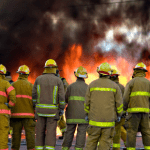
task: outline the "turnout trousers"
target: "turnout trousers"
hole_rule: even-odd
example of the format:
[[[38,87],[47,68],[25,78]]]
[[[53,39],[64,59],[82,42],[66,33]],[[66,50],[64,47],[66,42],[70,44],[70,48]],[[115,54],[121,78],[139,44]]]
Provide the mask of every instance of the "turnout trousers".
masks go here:
[[[55,118],[53,117],[42,117],[38,116],[38,118],[36,126],[36,141],[35,146],[36,144],[35,149],[37,150],[41,150],[45,149],[46,150],[50,149],[51,150],[55,150],[56,138],[56,133],[57,121],[53,119]]]
[[[83,150],[84,146],[85,146],[86,136],[86,130],[88,126],[88,124],[67,124],[67,130],[64,135],[64,140],[62,146],[62,150],[70,150],[68,149],[72,146],[72,142],[73,140],[76,127],[77,127],[77,134],[76,139],[75,150]]]
[[[103,128],[91,126],[89,126],[87,130],[88,134],[87,142],[86,145],[85,150],[96,150],[97,148],[97,144],[98,146],[98,150],[108,150],[110,149],[110,145],[112,141],[112,139],[114,135],[114,127],[112,128]],[[99,141],[99,146],[98,144]]]
[[[142,139],[144,147],[145,150],[149,150],[150,148],[150,135],[149,118],[149,114],[145,113],[132,113],[131,115],[130,113],[127,121],[126,123],[127,125],[127,150],[130,150],[132,147],[132,150],[135,150],[136,144],[136,137],[138,130],[139,124],[141,128]]]
[[[113,138],[113,148],[111,149],[116,150],[120,150],[120,141],[121,139],[125,142],[123,143],[126,144],[126,131],[122,125],[124,125],[125,121],[125,118],[122,118],[120,122],[115,123],[115,134]]]
[[[9,126],[9,115],[2,115],[4,114],[0,115],[0,150],[8,150],[8,146],[7,143],[8,145],[8,140]]]
[[[60,119],[57,123],[58,126],[62,133],[63,134],[66,130],[66,123],[64,117],[64,116],[63,114],[60,118]]]
[[[124,127],[125,126],[121,126],[121,138],[124,142],[125,148],[126,146],[126,142],[127,132]]]
[[[34,150],[35,148],[35,127],[36,123],[33,118],[11,118],[11,127],[13,128],[12,139],[12,144],[11,149],[14,150],[18,150],[20,149],[21,137],[22,128],[24,127],[26,136],[27,148],[27,150]]]

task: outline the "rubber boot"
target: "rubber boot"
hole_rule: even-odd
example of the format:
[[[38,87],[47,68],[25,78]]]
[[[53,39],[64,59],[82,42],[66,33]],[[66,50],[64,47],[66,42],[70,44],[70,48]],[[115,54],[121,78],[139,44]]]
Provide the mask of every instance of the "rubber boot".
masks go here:
[[[64,132],[62,132],[62,136],[59,137],[59,140],[63,140],[64,136]]]

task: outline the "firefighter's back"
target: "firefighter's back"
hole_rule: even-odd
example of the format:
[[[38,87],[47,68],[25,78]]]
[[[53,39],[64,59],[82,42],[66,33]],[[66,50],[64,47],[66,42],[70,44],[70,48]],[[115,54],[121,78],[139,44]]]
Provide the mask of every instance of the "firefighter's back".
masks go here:
[[[17,81],[13,83],[12,84],[13,88],[14,87],[16,91],[16,103],[13,109],[12,108],[12,113],[11,117],[14,118],[34,118],[34,111],[32,99],[32,89],[33,85],[25,78],[23,77],[19,77]]]
[[[110,144],[112,140],[114,133],[115,120],[119,120],[121,116],[123,111],[122,96],[121,91],[118,85],[114,82],[109,79],[110,77],[111,66],[107,63],[103,63],[98,67],[97,71],[99,74],[100,78],[94,81],[89,85],[86,93],[85,102],[85,110],[88,114],[89,122],[89,127],[87,130],[88,134],[87,143],[85,150],[95,150],[97,146],[98,142],[99,142],[98,150],[104,149],[109,150],[110,148]]]
[[[9,82],[5,80],[6,68],[1,63],[0,68],[0,149],[8,149],[8,137],[9,127],[9,123],[10,119],[9,119],[11,114],[10,107],[13,107],[15,104],[16,100],[15,95],[15,91],[13,87],[11,86]],[[9,96],[9,100],[8,98]]]
[[[11,126],[13,129],[12,139],[12,143],[11,148],[14,149],[19,150],[20,148],[21,136],[21,132],[23,128],[25,129],[27,145],[27,149],[31,149],[32,150],[35,146],[35,123],[36,125],[34,118],[34,111],[32,99],[32,89],[33,85],[28,81],[28,77],[30,73],[29,70],[28,66],[24,65],[23,65],[19,67],[17,73],[19,73],[19,76],[16,82],[12,83],[12,86],[15,88],[16,92],[16,103],[14,107],[12,109],[11,120],[10,122]]]
[[[118,101],[122,98],[116,94],[116,91],[120,90],[117,84],[110,80],[110,79],[105,78],[101,78],[94,81],[89,85],[91,97],[90,109],[89,116],[89,120],[91,120],[99,122],[113,122],[113,125],[116,118],[116,101]]]
[[[131,92],[129,106],[129,112],[132,112],[133,108],[145,108],[145,111],[147,108],[147,114],[149,111],[149,99],[150,85],[150,81],[143,77],[136,77],[129,82],[131,88]],[[134,113],[139,112],[141,111],[134,111]]]
[[[67,123],[88,123],[85,120],[85,115],[84,106],[85,96],[88,85],[83,81],[81,79],[77,79],[77,81],[70,85],[67,90],[69,91],[65,94],[68,96],[68,106],[66,110],[66,115]],[[74,119],[72,122],[71,119]]]
[[[65,101],[64,100],[62,96],[64,96],[64,88],[63,90],[62,86],[59,85],[63,85],[61,79],[53,74],[44,74],[40,76],[36,79],[36,83],[37,93],[37,103],[36,108],[38,115],[43,116],[47,115],[45,114],[50,114],[54,117],[58,111],[58,107],[59,103],[61,106],[61,101]],[[44,104],[47,104],[52,105],[48,107],[50,108],[44,106]],[[58,94],[59,91],[59,96]],[[64,103],[63,104],[64,106]]]

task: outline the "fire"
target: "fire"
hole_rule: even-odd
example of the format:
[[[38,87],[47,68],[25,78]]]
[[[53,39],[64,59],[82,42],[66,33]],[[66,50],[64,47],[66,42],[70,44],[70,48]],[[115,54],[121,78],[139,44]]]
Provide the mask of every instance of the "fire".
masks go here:
[[[35,79],[34,75],[29,76],[31,75],[29,75],[28,80],[30,82],[33,84],[34,84],[36,77]],[[12,74],[12,78],[14,82],[15,81],[18,79],[19,75],[16,73],[17,74]]]
[[[132,75],[132,70],[128,70],[130,65],[128,61],[121,57],[118,58],[117,61],[112,57],[113,58],[106,58],[100,57],[98,53],[94,53],[93,56],[88,57],[84,58],[83,57],[84,55],[82,51],[82,46],[80,45],[73,45],[66,54],[65,61],[63,68],[64,71],[65,69],[64,76],[67,80],[70,85],[73,82],[75,82],[76,78],[74,75],[74,71],[80,66],[82,66],[86,68],[88,73],[88,78],[84,81],[88,84],[90,84],[93,80],[98,79],[98,74],[96,71],[97,67],[102,63],[104,62],[108,62],[111,65],[112,69],[118,69],[120,73],[119,79],[121,84],[122,84],[125,86],[127,82],[131,79]],[[84,61],[85,58],[85,63]]]

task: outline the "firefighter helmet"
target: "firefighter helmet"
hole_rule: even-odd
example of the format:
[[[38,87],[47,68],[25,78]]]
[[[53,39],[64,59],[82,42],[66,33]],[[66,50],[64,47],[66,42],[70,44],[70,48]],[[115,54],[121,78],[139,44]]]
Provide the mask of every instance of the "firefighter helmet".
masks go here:
[[[97,72],[100,74],[106,75],[110,75],[111,71],[111,66],[106,62],[104,63],[103,63],[98,67],[97,68]]]
[[[86,69],[84,67],[80,66],[81,67],[78,67],[74,73],[76,77],[83,78],[87,78],[88,76]]]
[[[4,65],[0,64],[0,74],[6,74],[6,67]]]
[[[53,59],[50,59],[45,62],[45,67],[43,68],[58,68],[58,67],[56,63]]]
[[[19,67],[17,73],[22,74],[30,75],[28,74],[30,74],[29,67],[25,65],[23,65]]]
[[[139,63],[135,66],[134,70],[137,69],[144,70],[142,71],[148,72],[146,69],[146,65],[142,62]]]
[[[112,78],[114,76],[119,76],[121,74],[119,74],[117,69],[113,69],[111,70],[111,74]]]

